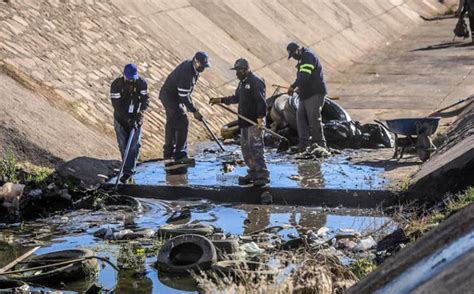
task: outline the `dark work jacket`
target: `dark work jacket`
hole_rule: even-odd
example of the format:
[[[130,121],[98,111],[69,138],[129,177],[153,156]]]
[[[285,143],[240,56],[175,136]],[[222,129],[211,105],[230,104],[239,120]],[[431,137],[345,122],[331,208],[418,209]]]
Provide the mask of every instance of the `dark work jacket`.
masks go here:
[[[123,77],[119,77],[112,82],[110,92],[110,96],[114,111],[114,119],[118,121],[123,127],[129,128],[132,121],[138,111],[138,104],[141,102],[140,110],[143,111],[147,109],[149,105],[149,97],[147,83],[141,76],[134,84],[134,88],[131,92],[127,88]]]
[[[181,103],[185,105],[188,111],[193,112],[197,111],[192,102],[191,96],[193,89],[198,79],[199,74],[194,68],[192,60],[186,60],[176,67],[168,76],[160,91],[160,96],[159,94],[161,100],[167,100],[168,102],[180,104]]]
[[[228,104],[234,104],[238,103],[238,113],[246,117],[255,122],[256,122],[257,118],[264,118],[266,115],[267,106],[265,97],[266,93],[265,81],[251,72],[239,83],[234,95],[223,98],[223,103]],[[251,124],[239,118],[239,126],[242,128],[250,127]]]
[[[314,51],[308,48],[303,48],[303,52],[301,60],[297,63],[297,76],[296,81],[292,84],[293,88],[299,87],[298,88],[300,99],[304,100],[316,94],[325,95],[327,94],[327,89],[326,84],[324,79],[324,75],[320,61],[318,57]]]

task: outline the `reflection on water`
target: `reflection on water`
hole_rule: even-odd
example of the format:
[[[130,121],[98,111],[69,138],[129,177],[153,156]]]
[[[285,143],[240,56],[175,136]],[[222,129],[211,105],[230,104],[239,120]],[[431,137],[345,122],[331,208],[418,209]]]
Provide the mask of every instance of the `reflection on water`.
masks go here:
[[[348,161],[352,151],[345,151],[345,153],[322,160],[296,160],[290,155],[270,153],[266,154],[267,165],[271,175],[271,187],[306,187],[336,189],[381,189],[388,185],[388,181],[382,177],[383,168],[364,165],[355,165]],[[171,173],[165,173],[163,161],[156,161],[146,162],[138,165],[137,173],[134,177],[136,185],[190,185],[219,186],[238,186],[238,177],[247,174],[247,167],[235,164],[235,160],[240,157],[238,148],[231,146],[235,152],[233,156],[225,156],[214,153],[208,153],[198,152],[196,158],[196,166],[188,169],[175,170]],[[235,169],[224,173],[223,164],[227,162],[234,162]],[[112,178],[109,182],[116,182]]]
[[[155,229],[165,223],[173,211],[184,209],[190,209],[191,215],[187,222],[201,221],[222,228],[226,234],[240,235],[271,226],[285,226],[279,233],[285,239],[289,239],[288,234],[296,234],[305,228],[316,230],[323,226],[333,229],[352,229],[361,232],[376,230],[391,220],[389,218],[377,215],[373,211],[338,209],[327,211],[321,208],[281,206],[247,205],[218,205],[205,200],[189,201],[163,201],[151,199],[141,199],[147,208],[143,214],[138,215],[122,210],[108,211],[76,211],[66,215],[54,217],[24,224],[22,228],[0,230],[0,263],[0,267],[27,251],[33,245],[21,246],[28,243],[41,230],[56,232],[55,236],[48,234],[36,241],[43,241],[42,248],[37,251],[38,254],[59,250],[81,247],[95,250],[100,256],[107,257],[116,264],[124,249],[123,244],[112,243],[92,237],[93,232],[100,228],[113,227],[121,230],[126,227],[149,228]],[[97,281],[106,289],[116,289],[118,293],[171,293],[196,292],[195,283],[186,276],[167,275],[159,272],[153,267],[156,256],[146,257],[143,266],[147,274],[139,275],[132,270],[122,271],[118,274],[109,266],[102,267]],[[65,290],[83,292],[92,281],[67,283]]]

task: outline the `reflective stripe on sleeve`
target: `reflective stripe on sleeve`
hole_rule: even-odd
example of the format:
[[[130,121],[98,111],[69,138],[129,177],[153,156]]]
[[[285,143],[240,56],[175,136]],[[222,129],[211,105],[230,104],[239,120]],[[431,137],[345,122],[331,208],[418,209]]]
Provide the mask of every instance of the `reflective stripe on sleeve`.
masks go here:
[[[192,89],[187,89],[179,88],[180,87],[176,88],[179,90],[177,91],[184,92],[191,92]]]
[[[140,93],[142,95],[147,95],[148,94],[148,90],[141,90]]]
[[[111,93],[110,95],[111,99],[117,99],[121,98],[121,94],[119,93]]]

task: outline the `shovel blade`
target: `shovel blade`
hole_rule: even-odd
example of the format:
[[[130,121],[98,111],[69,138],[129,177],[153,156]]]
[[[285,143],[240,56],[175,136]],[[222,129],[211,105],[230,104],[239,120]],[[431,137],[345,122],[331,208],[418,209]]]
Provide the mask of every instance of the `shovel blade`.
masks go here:
[[[286,140],[280,140],[279,144],[277,148],[277,153],[281,153],[286,151],[288,150],[290,146],[289,141],[285,139]]]

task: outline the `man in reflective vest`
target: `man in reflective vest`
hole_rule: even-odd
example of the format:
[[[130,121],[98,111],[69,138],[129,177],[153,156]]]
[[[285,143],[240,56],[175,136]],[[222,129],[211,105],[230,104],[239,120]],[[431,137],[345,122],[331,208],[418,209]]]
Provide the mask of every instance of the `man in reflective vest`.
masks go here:
[[[309,145],[315,143],[322,147],[326,148],[326,141],[324,136],[321,113],[327,91],[327,87],[325,81],[322,66],[318,57],[313,50],[299,46],[296,42],[288,43],[287,49],[288,55],[288,59],[293,58],[298,61],[297,68],[297,77],[295,81],[290,87],[288,91],[288,95],[293,95],[296,88],[300,97],[297,113],[297,128],[299,140],[298,150],[305,151]]]

